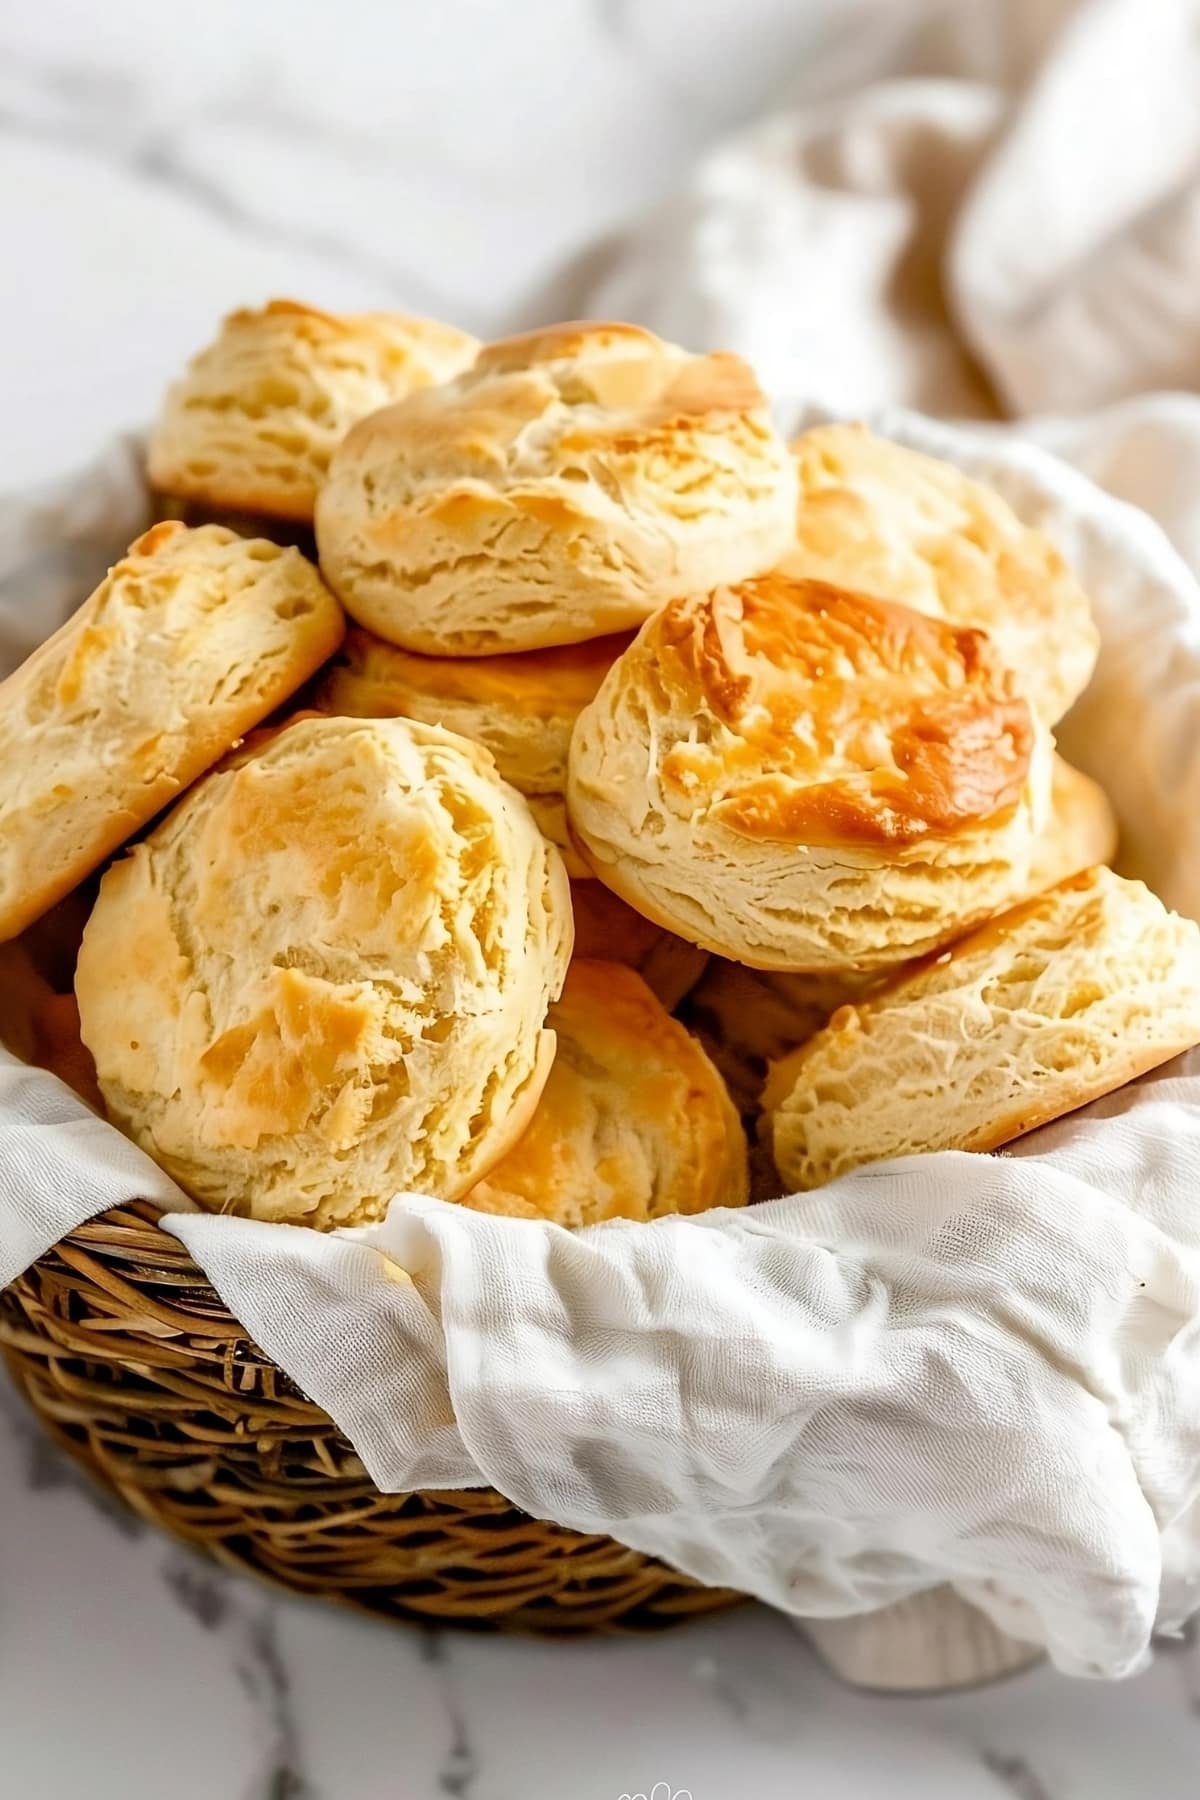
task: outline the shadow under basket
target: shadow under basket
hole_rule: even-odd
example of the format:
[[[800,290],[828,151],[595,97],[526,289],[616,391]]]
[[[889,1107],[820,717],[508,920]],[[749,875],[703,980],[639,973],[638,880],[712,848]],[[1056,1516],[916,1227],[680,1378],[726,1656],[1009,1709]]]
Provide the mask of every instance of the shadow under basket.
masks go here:
[[[179,1242],[158,1227],[156,1208],[137,1202],[86,1222],[0,1295],[0,1345],[17,1384],[54,1439],[143,1518],[234,1567],[266,1578],[292,1591],[409,1621],[552,1633],[655,1629],[735,1604],[741,1596],[699,1584],[605,1537],[583,1535],[525,1515],[492,1489],[381,1495],[334,1424],[250,1340]]]

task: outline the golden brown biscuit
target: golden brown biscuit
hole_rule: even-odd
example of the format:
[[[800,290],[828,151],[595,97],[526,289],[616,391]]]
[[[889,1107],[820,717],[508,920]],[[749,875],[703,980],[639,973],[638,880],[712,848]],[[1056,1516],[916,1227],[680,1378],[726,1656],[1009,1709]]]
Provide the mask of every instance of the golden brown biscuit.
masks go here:
[[[844,1006],[806,1046],[774,1066],[766,1093],[776,1163],[791,1188],[814,1188],[864,1163],[922,1151],[990,1150],[1091,1101],[1200,1042],[1200,927],[1167,911],[1149,890],[1102,867],[1084,872],[1009,911],[858,1005]]]
[[[571,947],[570,899],[561,861],[536,829],[524,800],[499,779],[485,750],[440,729],[406,720],[366,721],[310,717],[292,723],[208,777],[104,879],[84,936],[75,980],[84,1040],[94,1056],[109,1115],[204,1206],[328,1228],[372,1220],[404,1189],[456,1198],[508,1149],[531,1117],[554,1051],[545,1011],[560,989]]]
[[[1103,787],[1056,754],[1053,760],[1050,819],[1034,845],[1029,891],[1034,894],[1088,868],[1113,861],[1119,837],[1116,816]]]
[[[72,888],[303,683],[336,648],[344,631],[342,612],[312,566],[297,551],[211,527],[191,531],[179,524],[159,524],[139,538],[80,609],[0,687],[0,939],[14,936]]]
[[[259,309],[242,309],[226,318],[215,341],[193,358],[183,378],[170,389],[149,444],[148,471],[151,484],[171,495],[225,509],[310,522],[316,493],[325,477],[332,451],[356,420],[411,393],[460,373],[473,359],[479,344],[469,335],[434,321],[385,312],[338,316],[287,300],[276,300]]]
[[[648,622],[580,716],[572,739],[568,781],[569,822],[596,874],[644,914],[707,949],[752,966],[810,971],[882,968],[930,950],[1028,890],[1031,847],[1048,802],[1050,745],[983,633],[937,621],[902,605],[776,574],[670,603]]]
[[[334,457],[316,514],[322,568],[354,618],[390,642],[431,654],[486,655],[576,642],[637,626],[664,598],[756,573],[784,554],[793,532],[796,475],[751,371],[733,354],[693,356],[635,326],[594,324],[563,325],[487,346],[472,369],[452,382],[376,414],[353,429]]]
[[[571,889],[575,929],[575,955],[577,959],[619,962],[635,969],[666,1009],[673,1010],[698,981],[709,960],[708,954],[643,917],[597,879],[572,880]]]
[[[568,745],[575,720],[629,640],[621,635],[553,649],[482,658],[429,657],[407,652],[359,628],[350,629],[342,650],[312,695],[312,705],[326,713],[364,717],[406,716],[434,723],[483,744],[492,753],[501,776],[526,796],[544,834],[561,849],[569,874],[585,876],[586,871],[566,831],[564,794]]]
[[[480,1211],[551,1220],[572,1228],[618,1218],[641,1220],[746,1203],[748,1185],[746,1137],[721,1079],[696,1041],[669,1016],[635,971],[615,963],[574,961],[561,997],[547,1019],[557,1036],[557,1055],[533,1119],[518,1143],[462,1201]]]
[[[1048,537],[1024,525],[1000,496],[951,465],[877,437],[861,425],[838,424],[807,431],[792,444],[800,490],[795,543],[781,564],[788,573],[860,590],[990,634],[1044,723],[1054,725],[1086,685],[1095,665],[1099,642],[1085,594]]]
[[[809,1040],[842,1005],[861,1002],[886,979],[875,973],[802,974],[752,969],[713,957],[689,996],[684,1016],[723,1076],[743,1116],[756,1112],[769,1066]],[[1110,804],[1100,786],[1056,755],[1053,762],[1051,816],[1034,846],[1029,892],[1036,893],[1111,857],[1116,848],[1116,823]]]

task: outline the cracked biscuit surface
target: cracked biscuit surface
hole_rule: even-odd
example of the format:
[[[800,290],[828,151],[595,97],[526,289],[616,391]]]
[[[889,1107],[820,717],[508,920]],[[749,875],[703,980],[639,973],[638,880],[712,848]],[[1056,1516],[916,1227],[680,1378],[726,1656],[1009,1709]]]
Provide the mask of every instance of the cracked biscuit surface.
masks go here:
[[[811,1189],[866,1163],[928,1150],[990,1150],[1108,1093],[1200,1041],[1200,926],[1167,911],[1145,886],[1100,867],[1082,872],[982,926],[939,956],[894,980],[860,1004],[843,1006],[805,1046],[773,1066],[764,1098],[776,1164],[789,1187]]]
[[[262,308],[237,310],[225,319],[215,340],[193,358],[182,378],[170,388],[148,446],[148,475],[153,486],[177,500],[310,523],[316,493],[325,478],[331,454],[353,423],[418,389],[450,378],[469,365],[478,348],[477,339],[437,321],[385,312],[338,316],[289,300],[273,300]]]
[[[405,716],[442,725],[487,747],[501,776],[525,795],[543,833],[559,848],[571,876],[587,874],[566,830],[564,795],[568,747],[574,722],[629,639],[620,635],[547,650],[520,652],[500,657],[434,657],[406,651],[352,626],[340,653],[317,686],[310,703],[324,713],[363,717]]]
[[[849,968],[821,975],[759,970],[714,957],[689,995],[685,1016],[724,1076],[741,1111],[747,1115],[757,1110],[769,1066],[808,1041],[842,1005],[860,1002],[886,978],[877,972],[859,973]],[[1096,864],[1110,860],[1116,848],[1117,827],[1111,806],[1101,786],[1056,755],[1053,762],[1051,816],[1034,845],[1028,888],[1030,896]]]
[[[872,434],[863,424],[837,424],[811,429],[792,443],[800,488],[794,543],[780,564],[789,574],[853,587],[949,621],[986,630],[1045,725],[1055,724],[1086,686],[1095,665],[1099,642],[1086,595],[1049,537],[1023,523],[1000,495],[954,466]]]
[[[549,1219],[574,1228],[617,1218],[644,1220],[746,1203],[748,1187],[748,1151],[741,1124],[720,1076],[696,1040],[671,1018],[633,969],[606,961],[573,961],[561,997],[548,1016],[557,1037],[557,1056],[530,1126],[512,1149],[463,1200],[480,1211]]]
[[[645,915],[704,948],[750,966],[808,971],[881,968],[921,955],[1027,891],[1033,843],[1048,811],[1051,746],[985,635],[874,597],[776,574],[668,603],[646,624],[579,717],[572,740],[568,780],[569,821],[597,875]]]
[[[353,429],[335,455],[316,509],[317,536],[322,569],[352,616],[383,639],[429,654],[484,655],[571,643],[635,627],[664,599],[768,568],[793,539],[795,472],[750,369],[729,352],[695,357],[633,325],[585,323],[559,326],[485,346],[472,368],[451,382],[381,411]]]
[[[0,939],[14,936],[75,886],[254,726],[290,696],[338,646],[345,628],[341,610],[311,564],[298,551],[217,528],[161,523],[142,535],[75,614],[0,686]]]
[[[92,1053],[109,1115],[206,1207],[323,1227],[367,1222],[406,1188],[453,1199],[512,1144],[531,1115],[554,1052],[545,1012],[561,988],[573,935],[568,884],[558,855],[541,837],[522,798],[498,778],[487,752],[445,731],[407,720],[365,721],[309,717],[295,721],[209,776],[138,846],[107,873],[83,938],[76,979],[83,1039]]]

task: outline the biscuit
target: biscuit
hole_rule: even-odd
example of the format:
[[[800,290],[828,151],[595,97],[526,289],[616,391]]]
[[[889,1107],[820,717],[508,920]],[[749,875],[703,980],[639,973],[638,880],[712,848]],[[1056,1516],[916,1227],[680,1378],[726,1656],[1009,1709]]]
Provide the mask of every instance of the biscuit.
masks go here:
[[[1046,535],[1023,524],[1000,496],[951,465],[877,437],[861,425],[838,424],[807,431],[792,444],[800,490],[794,545],[781,564],[790,574],[851,587],[990,634],[1044,723],[1054,725],[1086,685],[1095,665],[1099,642],[1086,595]]]
[[[876,973],[858,974],[850,970],[821,975],[758,970],[713,957],[691,992],[683,1015],[726,1080],[732,1096],[745,1117],[757,1111],[769,1066],[803,1044],[825,1025],[840,1006],[861,1001],[885,979]],[[1034,845],[1028,893],[1036,893],[1096,864],[1109,861],[1116,848],[1116,820],[1101,786],[1057,756],[1053,759],[1051,817]]]
[[[486,655],[576,642],[638,626],[665,598],[748,576],[772,565],[792,540],[796,490],[794,468],[750,369],[731,353],[695,357],[633,325],[562,325],[486,346],[472,369],[438,389],[417,394],[357,425],[336,452],[315,514],[321,567],[353,617],[390,642],[430,654]]]
[[[618,1218],[641,1220],[746,1203],[748,1187],[746,1138],[722,1080],[695,1040],[666,1012],[634,970],[619,964],[576,960],[571,966],[561,998],[547,1020],[557,1035],[557,1055],[532,1122],[513,1149],[464,1198],[465,1205],[487,1212],[551,1220],[572,1228]]]
[[[643,917],[597,879],[572,880],[571,891],[575,930],[575,957],[580,959],[619,962],[635,970],[667,1010],[673,1010],[696,984],[710,960],[707,953]]]
[[[906,973],[860,1005],[844,1006],[807,1045],[774,1067],[765,1094],[776,1162],[790,1188],[811,1189],[867,1162],[938,1149],[988,1151],[1095,1099],[1200,1042],[1200,927],[1167,911],[1149,890],[1100,866],[1077,875],[985,925],[914,972]]]
[[[1034,844],[1029,891],[1034,894],[1094,865],[1111,863],[1116,853],[1118,840],[1117,819],[1103,787],[1056,754],[1053,760],[1050,819]]]
[[[629,640],[621,635],[554,649],[483,658],[429,657],[404,651],[359,628],[350,628],[341,653],[313,693],[311,704],[325,713],[364,717],[406,716],[440,725],[483,744],[492,754],[501,777],[526,796],[542,830],[563,853],[569,874],[584,875],[588,872],[570,843],[566,827],[564,794],[568,745],[575,720]]]
[[[438,322],[385,312],[338,316],[283,299],[260,308],[240,310],[225,318],[215,341],[194,357],[182,379],[171,387],[149,443],[148,472],[151,485],[176,498],[201,502],[211,507],[311,522],[314,498],[326,475],[332,452],[355,421],[421,388],[449,379],[471,363],[479,346],[475,338]]]
[[[545,1013],[561,986],[571,948],[570,898],[560,859],[538,832],[523,799],[499,779],[485,750],[438,728],[407,720],[367,721],[305,717],[276,732],[208,777],[102,881],[75,974],[83,1039],[92,1053],[109,1116],[205,1207],[325,1228],[371,1221],[404,1189],[454,1199],[513,1144],[532,1115],[554,1051]]]
[[[596,874],[646,916],[708,950],[751,966],[815,972],[882,969],[930,950],[1027,892],[1033,839],[1045,820],[1049,790],[1050,742],[983,633],[930,618],[899,604],[776,574],[668,603],[647,623],[577,720],[568,764],[569,822]]]
[[[195,530],[166,522],[141,535],[83,606],[0,687],[0,940],[15,935],[74,886],[311,676],[342,640],[344,617],[314,568],[297,552],[212,527]]]

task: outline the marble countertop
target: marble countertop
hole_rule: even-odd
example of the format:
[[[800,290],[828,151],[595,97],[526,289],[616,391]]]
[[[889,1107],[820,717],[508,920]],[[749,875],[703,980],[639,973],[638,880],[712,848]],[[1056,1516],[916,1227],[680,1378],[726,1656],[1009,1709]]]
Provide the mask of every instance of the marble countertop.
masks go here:
[[[439,6],[216,0],[187,15],[156,0],[43,0],[0,24],[0,210],[13,278],[0,285],[0,487],[23,485],[86,458],[108,432],[147,417],[163,384],[229,306],[283,292],[334,306],[393,304],[432,311],[483,331],[551,315],[568,304],[587,244],[672,187],[705,144],[784,97],[813,56],[867,54],[851,26],[871,0],[797,8],[787,0],[522,0],[520,7],[450,0]],[[1165,1647],[1148,1673],[1116,1689],[1069,1682],[1041,1667],[969,1695],[907,1700],[858,1694],[830,1677],[789,1623],[755,1607],[650,1640],[555,1645],[381,1627],[283,1599],[192,1557],[110,1505],[50,1446],[0,1379],[0,1792],[43,1800],[458,1800],[791,1800],[798,1792],[872,1800],[1196,1800],[1200,1754],[1200,1646]]]
[[[206,0],[201,28],[157,0],[114,0],[97,18],[85,0],[49,0],[0,22],[0,206],[12,270],[0,301],[0,390],[5,398],[0,486],[36,479],[82,459],[113,426],[147,420],[167,382],[228,309],[281,293],[339,309],[387,305],[428,312],[484,333],[565,314],[589,246],[674,187],[707,144],[783,98],[812,38],[838,38],[833,24],[780,0],[657,0],[642,8],[627,0],[445,0],[440,5],[307,0]]]
[[[27,1800],[334,1800],[617,1800],[638,1794],[668,1800],[792,1800],[799,1794],[886,1800],[1195,1800],[1200,1732],[1200,1647],[1182,1643],[1160,1653],[1149,1673],[1117,1688],[1073,1682],[1039,1668],[976,1692],[927,1700],[857,1694],[828,1675],[784,1619],[755,1606],[650,1639],[554,1644],[374,1625],[315,1604],[289,1601],[187,1553],[103,1498],[45,1439],[10,1390],[0,1391],[0,1792]]]

